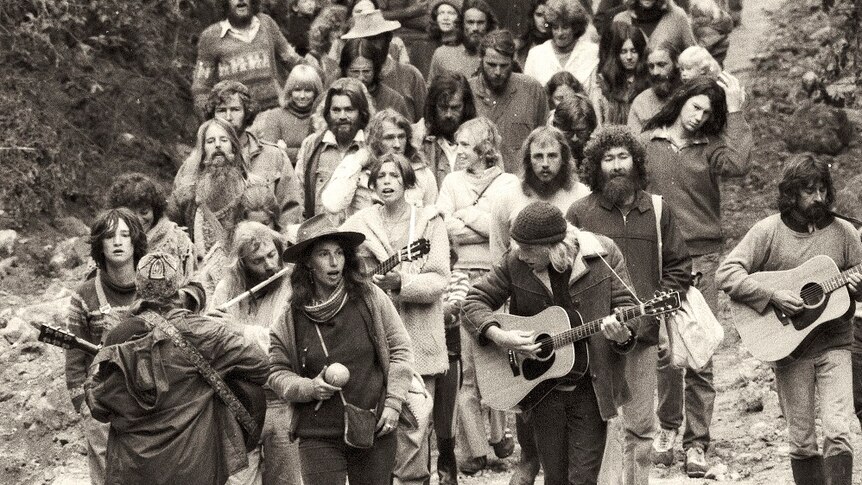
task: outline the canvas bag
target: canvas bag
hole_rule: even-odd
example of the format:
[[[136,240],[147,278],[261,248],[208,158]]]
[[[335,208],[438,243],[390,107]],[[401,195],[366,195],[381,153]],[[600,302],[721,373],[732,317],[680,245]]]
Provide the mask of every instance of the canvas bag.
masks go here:
[[[688,368],[698,371],[706,366],[724,338],[724,331],[702,294],[695,286],[691,285],[688,290],[679,310],[669,315],[663,315],[659,317],[664,323],[660,330],[660,346],[664,344],[670,349],[672,358],[671,364],[677,368]],[[659,267],[660,273],[663,266],[663,248],[660,221],[663,203],[662,196],[651,194],[652,202],[655,213]]]

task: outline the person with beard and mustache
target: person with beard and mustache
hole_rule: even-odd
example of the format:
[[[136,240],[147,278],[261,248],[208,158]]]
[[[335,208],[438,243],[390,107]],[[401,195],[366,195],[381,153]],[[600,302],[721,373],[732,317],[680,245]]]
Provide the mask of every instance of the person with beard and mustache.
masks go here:
[[[644,125],[663,108],[671,94],[678,88],[681,82],[677,63],[680,52],[669,44],[647,49],[647,67],[649,74],[650,87],[641,92],[632,100],[627,119],[627,125],[636,133],[641,133]]]
[[[287,244],[282,235],[258,222],[244,221],[237,224],[223,278],[219,281],[211,298],[208,302],[208,316],[215,318],[229,330],[257,344],[264,353],[269,351],[270,330],[284,317],[292,293],[289,275],[276,280],[246,299],[226,309],[218,308],[224,303],[252,288],[273,275],[284,267],[282,256]],[[256,450],[258,457],[263,456],[257,464],[262,471],[247,473],[252,476],[260,474],[264,485],[297,485],[301,484],[300,473],[299,452],[295,442],[291,442],[289,424],[292,414],[289,404],[281,401],[270,389],[266,389],[267,399],[267,410],[261,437],[261,449]]]
[[[578,0],[548,0],[545,4],[545,18],[551,33],[551,39],[531,49],[528,54],[524,66],[524,73],[535,78],[544,86],[555,73],[565,70],[571,72],[589,94],[592,89],[591,79],[599,63],[599,46],[592,39],[592,33],[587,31],[591,21],[588,14]]]
[[[543,86],[535,78],[522,74],[513,72],[514,66],[515,44],[513,36],[508,30],[496,30],[486,35],[482,40],[480,54],[482,58],[479,74],[469,80],[472,89],[478,116],[485,116],[497,125],[503,139],[502,151],[504,168],[508,173],[517,173],[519,169],[518,156],[523,140],[536,128],[546,124],[548,117],[548,106]]]
[[[335,81],[325,94],[322,105],[323,117],[327,125],[325,130],[308,136],[301,144],[295,171],[305,190],[304,217],[309,218],[324,211],[321,199],[323,189],[330,179],[334,171],[346,156],[359,156],[363,161],[363,168],[367,168],[369,161],[364,130],[372,114],[364,86],[358,79],[344,78]]]
[[[532,202],[543,201],[554,205],[561,211],[568,210],[572,203],[590,193],[589,188],[578,180],[570,146],[564,133],[554,127],[540,126],[527,137],[523,144],[520,170],[522,174],[519,190],[512,190],[493,198],[491,202],[491,218],[489,224],[489,248],[492,261],[499,261],[509,249],[511,227],[519,212]],[[517,438],[521,448],[521,457],[509,485],[532,485],[540,469],[540,464],[535,440],[529,424],[522,414],[518,414],[516,422]]]
[[[432,58],[428,76],[429,80],[445,72],[454,72],[459,73],[469,78],[475,75],[479,69],[481,62],[480,50],[482,39],[487,33],[496,29],[498,24],[496,16],[491,7],[483,0],[468,0],[463,7],[463,19],[461,25],[461,44],[452,46],[448,45],[442,45],[435,50]]]
[[[689,18],[685,11],[672,0],[628,0],[627,9],[619,13],[614,17],[613,22],[630,24],[640,29],[647,38],[650,47],[661,45],[667,43],[673,46],[677,52],[682,52],[685,48],[697,44]]]
[[[452,72],[446,72],[438,75],[431,79],[424,118],[427,133],[422,142],[422,152],[429,168],[434,174],[439,188],[445,176],[455,170],[456,152],[455,133],[464,122],[474,119],[476,114],[472,90],[465,76],[461,74]]]
[[[655,213],[651,194],[646,192],[645,147],[627,127],[610,125],[596,131],[585,147],[585,178],[592,191],[590,195],[573,203],[567,214],[568,221],[577,227],[607,236],[617,244],[623,254],[634,290],[640,300],[647,300],[659,290],[687,290],[690,282],[691,260],[682,235],[677,227],[673,211],[664,204],[660,214]],[[659,326],[656,318],[643,318],[638,321],[636,336],[638,344],[626,357],[625,374],[632,400],[620,407],[621,422],[613,421],[610,429],[622,428],[621,440],[609,440],[603,463],[620,465],[603,467],[602,476],[609,478],[599,483],[639,485],[648,485],[653,437],[655,433],[653,400],[656,387],[656,370]],[[656,233],[656,218],[660,221],[661,234]]]
[[[198,110],[203,113],[212,87],[221,80],[236,80],[248,86],[254,100],[264,109],[278,107],[280,89],[284,81],[284,76],[293,66],[306,60],[316,68],[320,64],[311,56],[301,57],[283,35],[275,21],[269,16],[259,12],[259,0],[221,0],[224,19],[207,27],[201,35],[198,44],[198,52],[191,90]]]
[[[566,94],[557,106],[551,120],[551,125],[561,130],[566,136],[578,173],[580,173],[584,156],[584,146],[597,126],[597,117],[593,106],[589,99],[582,93]]]
[[[727,88],[712,80],[697,79],[683,85],[669,100],[665,106],[645,127],[644,137],[647,154],[648,190],[663,196],[675,213],[692,258],[693,272],[702,274],[699,288],[713,312],[718,312],[715,273],[724,241],[720,207],[721,203],[720,182],[722,177],[739,177],[748,172],[752,139],[751,130],[741,113],[729,115],[738,111],[744,100],[740,86],[733,78],[725,77]],[[671,465],[674,459],[673,445],[685,411],[686,430],[683,439],[683,447],[686,451],[686,472],[693,477],[702,477],[709,468],[704,455],[710,441],[710,427],[715,397],[712,361],[699,371],[675,369],[671,364],[671,353],[662,348],[659,357],[659,404],[658,413],[661,429],[654,443],[654,462]]]
[[[764,286],[749,277],[752,273],[793,269],[816,255],[828,255],[841,271],[862,263],[862,247],[858,234],[850,223],[835,216],[831,209],[836,197],[828,163],[806,154],[798,156],[787,163],[778,186],[778,213],[757,222],[729,254],[716,273],[716,281],[732,300],[748,305],[762,313],[771,307],[787,315],[794,315],[802,309],[803,301],[793,292]],[[850,349],[853,338],[852,310],[843,316],[823,324],[821,328],[790,363],[772,363],[777,393],[788,425],[792,474],[796,485],[821,484],[848,485],[852,483],[853,455],[852,445],[854,416],[851,354]],[[862,276],[857,272],[848,272],[847,288],[853,301],[862,301]],[[815,425],[816,411],[819,407],[822,422],[823,452],[819,451]]]

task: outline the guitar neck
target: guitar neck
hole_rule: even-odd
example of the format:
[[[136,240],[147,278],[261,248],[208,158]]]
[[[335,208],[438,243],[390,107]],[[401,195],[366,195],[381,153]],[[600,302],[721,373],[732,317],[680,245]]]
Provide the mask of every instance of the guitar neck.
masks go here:
[[[552,337],[553,338],[554,348],[559,348],[587,338],[600,331],[604,317],[581,325],[560,333]],[[633,306],[621,310],[617,319],[623,322],[642,316],[644,312],[643,306]]]
[[[383,275],[387,273],[396,267],[401,261],[400,254],[396,254],[381,263],[376,269],[375,274],[379,275]]]
[[[842,272],[838,275],[825,281],[821,285],[825,293],[830,293],[848,284],[848,275],[862,275],[862,263]]]

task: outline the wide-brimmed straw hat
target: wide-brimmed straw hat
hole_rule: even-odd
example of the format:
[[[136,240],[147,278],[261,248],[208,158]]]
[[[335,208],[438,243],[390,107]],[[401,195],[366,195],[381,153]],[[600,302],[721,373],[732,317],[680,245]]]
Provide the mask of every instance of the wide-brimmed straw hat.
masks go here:
[[[319,214],[301,223],[297,233],[297,243],[286,250],[283,255],[283,261],[291,263],[296,263],[303,252],[316,242],[322,239],[334,239],[341,240],[355,248],[365,240],[365,235],[361,233],[349,231],[339,231],[327,214]]]
[[[346,40],[371,37],[384,33],[395,31],[401,27],[401,22],[386,20],[381,11],[377,9],[353,17],[353,25],[348,32],[341,36],[341,39]]]

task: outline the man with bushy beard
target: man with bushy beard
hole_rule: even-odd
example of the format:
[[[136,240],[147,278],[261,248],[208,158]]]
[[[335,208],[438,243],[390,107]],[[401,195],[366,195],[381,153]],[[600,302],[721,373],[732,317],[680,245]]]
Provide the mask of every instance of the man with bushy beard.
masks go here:
[[[842,272],[862,262],[862,247],[858,234],[849,222],[836,218],[831,209],[835,199],[835,192],[828,163],[808,155],[800,155],[787,163],[778,186],[778,213],[767,217],[754,225],[716,271],[716,282],[734,301],[745,304],[762,313],[772,309],[789,317],[803,310],[803,302],[798,293],[765,285],[749,277],[756,272],[790,270],[819,255],[829,256]],[[794,358],[772,363],[777,394],[787,422],[793,479],[797,485],[822,484],[848,485],[852,483],[853,455],[852,443],[854,420],[851,350],[853,338],[853,304],[844,316],[822,324],[818,332],[793,354]],[[854,301],[862,301],[862,277],[857,270],[846,273],[847,290]],[[815,424],[817,408],[820,413],[823,437],[822,454],[819,448]]]
[[[661,45],[666,43],[671,45],[680,53],[686,48],[697,44],[689,18],[685,11],[672,0],[629,0],[627,9],[615,15],[613,22],[627,23],[639,28],[647,38],[650,47]]]
[[[442,45],[435,50],[431,60],[428,79],[433,79],[436,75],[446,72],[454,72],[459,73],[469,78],[476,74],[481,63],[480,50],[482,39],[486,34],[497,28],[497,19],[493,10],[484,0],[468,0],[462,8],[463,18],[460,26],[462,43],[454,46]]]
[[[215,317],[231,331],[257,344],[263,352],[268,353],[270,328],[284,317],[292,293],[289,276],[284,276],[269,284],[246,299],[224,310],[218,308],[226,302],[252,288],[272,276],[284,267],[282,256],[287,244],[282,235],[258,222],[244,221],[237,224],[223,277],[216,287],[213,295],[208,303],[210,316]],[[301,483],[297,443],[291,441],[289,423],[292,413],[289,404],[281,401],[267,387],[267,412],[261,436],[261,449],[256,450],[249,456],[260,460],[250,460],[250,466],[260,466],[263,485],[297,485]],[[246,473],[252,477],[258,474],[253,472]]]
[[[489,226],[489,245],[492,261],[499,261],[508,250],[511,240],[510,232],[513,222],[521,210],[533,202],[544,201],[556,206],[563,213],[577,200],[590,194],[589,188],[579,181],[574,168],[575,164],[566,136],[558,129],[547,126],[541,126],[532,131],[523,143],[522,152],[520,189],[502,193],[491,199],[491,218]],[[532,485],[540,468],[538,453],[532,429],[522,414],[518,414],[516,424],[517,436],[521,449],[521,458],[510,481],[510,485]]]
[[[363,169],[367,168],[369,159],[364,130],[371,117],[371,108],[369,104],[367,92],[361,81],[351,78],[342,78],[335,81],[326,92],[323,102],[323,116],[327,126],[326,130],[310,135],[303,141],[297,156],[296,173],[304,188],[304,217],[307,219],[324,211],[321,196],[324,187],[329,181],[334,171],[346,156],[357,156],[362,158]]]
[[[577,227],[610,237],[621,250],[638,300],[648,300],[659,290],[675,290],[686,291],[690,283],[691,261],[684,239],[676,224],[673,212],[665,205],[657,212],[650,193],[645,192],[645,148],[632,131],[624,126],[609,125],[596,131],[586,146],[584,166],[585,178],[592,191],[590,195],[575,202],[568,210],[567,220]],[[626,355],[625,374],[632,400],[620,408],[621,422],[611,428],[622,427],[624,444],[615,439],[609,440],[603,463],[623,465],[603,467],[602,475],[609,479],[601,483],[647,485],[652,464],[651,457],[653,437],[655,433],[653,401],[657,383],[656,367],[659,324],[657,318],[639,318],[636,335],[638,344],[633,351]],[[662,231],[657,234],[657,217]]]
[[[463,123],[476,117],[476,111],[472,91],[466,77],[458,73],[446,72],[432,78],[428,93],[428,99],[425,110],[426,135],[422,144],[422,152],[429,167],[434,174],[439,188],[447,174],[455,171],[457,145],[455,141],[455,134]]]
[[[641,133],[645,124],[663,108],[670,96],[680,84],[680,76],[677,61],[680,52],[667,43],[659,46],[650,48],[647,55],[647,63],[651,87],[638,94],[632,102],[628,116],[627,125],[637,134]]]
[[[519,169],[518,156],[522,141],[528,136],[530,131],[547,123],[548,115],[547,97],[543,86],[535,79],[529,76],[514,72],[516,48],[514,37],[508,30],[496,30],[486,35],[482,40],[480,51],[482,60],[478,74],[469,80],[473,92],[477,115],[486,117],[497,125],[503,140],[501,150],[505,172],[518,173]]]
[[[218,82],[224,80],[236,80],[248,86],[254,99],[263,110],[278,106],[281,87],[286,73],[303,60],[288,42],[271,16],[259,12],[259,0],[222,0],[223,20],[212,24],[203,31],[198,42],[198,56],[193,76],[192,91],[197,111],[203,114],[211,88]],[[318,66],[318,62],[308,54],[305,58],[311,65]]]

